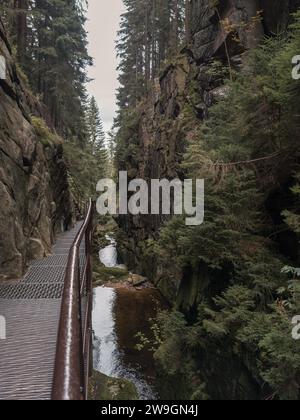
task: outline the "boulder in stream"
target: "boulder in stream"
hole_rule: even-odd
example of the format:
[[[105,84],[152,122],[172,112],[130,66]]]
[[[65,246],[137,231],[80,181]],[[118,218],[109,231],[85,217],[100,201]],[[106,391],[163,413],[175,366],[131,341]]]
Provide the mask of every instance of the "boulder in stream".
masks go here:
[[[100,401],[112,401],[117,400],[132,401],[139,400],[138,392],[134,384],[128,380],[109,377],[99,372],[94,371],[91,379],[89,385],[89,400]]]
[[[141,286],[142,285],[149,281],[148,280],[147,278],[140,275],[134,274],[130,274],[129,278],[129,282],[135,287]]]

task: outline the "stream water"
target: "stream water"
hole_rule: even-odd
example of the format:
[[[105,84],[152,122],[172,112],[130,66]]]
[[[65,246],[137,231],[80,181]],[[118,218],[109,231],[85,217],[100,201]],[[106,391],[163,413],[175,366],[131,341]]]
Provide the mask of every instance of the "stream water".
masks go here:
[[[99,258],[102,263],[103,264],[107,267],[116,267],[118,258],[116,245],[117,246],[116,242],[113,237],[114,236],[108,235],[106,235],[106,240],[110,242],[110,245],[107,246],[99,251]]]
[[[99,287],[94,289],[93,321],[94,339],[94,369],[108,376],[130,380],[136,387],[141,400],[159,399],[155,384],[156,380],[155,369],[152,353],[147,350],[137,351],[136,346],[138,342],[137,333],[141,332],[147,336],[151,333],[151,319],[155,317],[157,312],[162,307],[161,296],[155,288],[142,288],[138,290],[133,288],[119,288]],[[110,245],[100,251],[99,255],[102,263],[108,267],[118,267],[118,261],[116,243],[112,237],[107,237],[110,241]]]

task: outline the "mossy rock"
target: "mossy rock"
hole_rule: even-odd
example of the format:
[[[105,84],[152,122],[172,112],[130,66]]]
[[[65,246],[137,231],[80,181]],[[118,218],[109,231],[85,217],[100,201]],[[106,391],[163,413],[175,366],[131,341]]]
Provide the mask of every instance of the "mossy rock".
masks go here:
[[[140,275],[134,274],[130,274],[129,277],[129,282],[135,287],[141,286],[142,285],[149,281],[148,280],[147,278]]]
[[[93,245],[95,252],[98,252],[100,248],[101,249],[106,247],[106,246],[110,245],[110,241],[108,240],[106,236],[114,236],[114,233],[118,230],[118,226],[113,218],[109,216],[97,216],[97,222],[93,238]]]
[[[128,271],[126,270],[125,269],[112,267],[113,268],[101,266],[103,267],[98,268],[97,271],[98,274],[103,276],[104,278],[111,277],[115,277],[118,279],[119,279],[126,276],[127,279],[128,277]]]
[[[41,118],[32,115],[31,120],[32,126],[33,126],[37,136],[44,147],[53,147],[53,145],[58,145],[62,144],[62,141],[60,137],[55,133],[51,132],[45,121]]]
[[[93,282],[94,286],[100,286],[104,285],[109,282],[110,283],[115,283],[113,282],[119,283],[123,281],[126,282],[128,279],[129,274],[126,269],[118,268],[113,267],[113,268],[103,266],[100,262],[96,256],[94,256],[92,266],[92,274]]]
[[[100,236],[99,233],[96,237],[95,235],[94,246],[97,251],[97,252],[101,249],[103,249],[108,246],[110,245],[110,241],[104,236],[106,235],[101,234]]]
[[[126,380],[109,377],[101,373],[94,371],[91,379],[89,385],[89,399],[96,401],[117,401],[115,400],[134,401],[139,400],[138,392],[134,384]]]

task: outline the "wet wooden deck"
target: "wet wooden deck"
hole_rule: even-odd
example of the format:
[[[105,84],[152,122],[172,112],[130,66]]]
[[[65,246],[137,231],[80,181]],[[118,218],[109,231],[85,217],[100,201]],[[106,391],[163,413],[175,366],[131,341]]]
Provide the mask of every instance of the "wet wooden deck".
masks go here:
[[[0,314],[6,318],[6,340],[0,340],[0,400],[49,400],[51,396],[57,337],[64,278],[69,250],[82,224],[78,223],[75,228],[70,231],[60,235],[53,249],[53,255],[38,261],[34,261],[24,279],[20,283],[0,284]],[[81,254],[81,264],[84,264],[84,248]]]

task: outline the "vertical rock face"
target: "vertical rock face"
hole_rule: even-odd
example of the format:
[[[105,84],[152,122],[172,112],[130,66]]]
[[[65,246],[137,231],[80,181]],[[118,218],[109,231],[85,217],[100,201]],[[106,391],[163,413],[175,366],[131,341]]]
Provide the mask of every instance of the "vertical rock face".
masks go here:
[[[192,17],[193,49],[194,58],[199,62],[211,57],[219,51],[224,54],[225,40],[228,54],[232,55],[240,51],[243,46],[249,48],[255,46],[260,39],[263,33],[261,22],[253,22],[258,10],[256,0],[224,0],[219,3],[218,7],[212,7],[212,2],[209,0],[192,0]],[[226,29],[226,25],[234,29],[235,34],[239,37],[239,43],[234,42],[233,37],[233,31],[229,34]],[[247,25],[249,30],[245,30]],[[220,25],[221,22],[225,24]]]
[[[203,61],[215,55],[220,55],[228,53],[231,57],[247,49],[255,47],[264,35],[270,35],[279,33],[285,30],[291,18],[291,13],[295,12],[300,5],[300,0],[222,0],[215,3],[219,6],[212,7],[212,0],[191,0],[192,8],[192,21],[193,47],[192,49],[194,57],[197,61]]]
[[[230,61],[232,67],[239,69],[243,62],[243,56],[246,51],[258,45],[264,35],[269,35],[280,32],[286,28],[291,19],[290,14],[300,7],[300,0],[220,0],[217,7],[211,5],[215,2],[208,0],[191,0],[192,14],[191,12],[193,44],[179,56],[173,59],[157,80],[150,96],[139,108],[136,125],[129,130],[128,145],[132,145],[132,136],[137,134],[134,153],[122,164],[120,169],[127,170],[130,178],[139,177],[148,180],[152,178],[170,178],[183,177],[180,165],[187,141],[197,134],[197,127],[206,118],[209,108],[217,98],[224,94],[223,79],[217,76],[212,76],[208,68],[208,63],[217,57],[227,68]],[[123,251],[127,263],[141,273],[155,281],[168,299],[172,301],[178,294],[184,275],[172,261],[151,261],[151,257],[141,258],[146,240],[158,237],[160,227],[166,220],[166,216],[123,217],[120,222],[127,236],[132,238]]]
[[[50,252],[55,233],[61,229],[62,222],[71,221],[72,217],[72,208],[68,186],[66,170],[63,160],[62,144],[50,142],[36,134],[32,121],[32,116],[47,119],[47,115],[44,109],[30,93],[20,79],[13,60],[9,43],[6,37],[4,29],[0,21],[0,55],[6,60],[6,78],[0,80],[0,280],[21,278],[29,260],[42,257]]]

